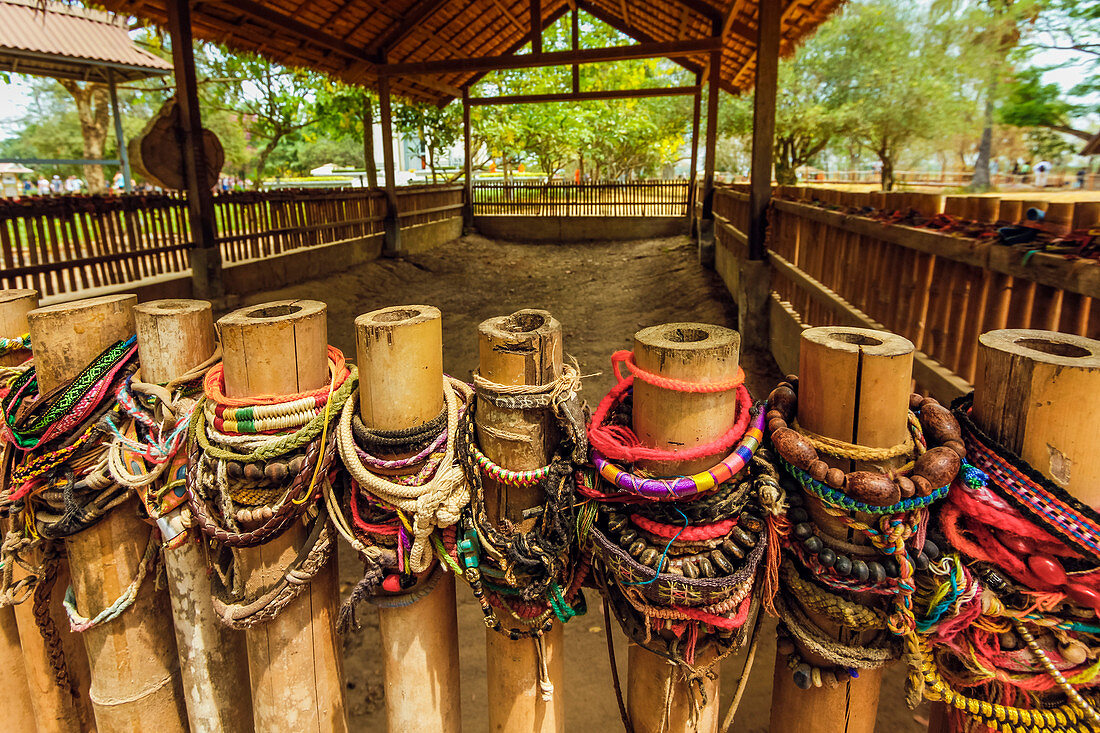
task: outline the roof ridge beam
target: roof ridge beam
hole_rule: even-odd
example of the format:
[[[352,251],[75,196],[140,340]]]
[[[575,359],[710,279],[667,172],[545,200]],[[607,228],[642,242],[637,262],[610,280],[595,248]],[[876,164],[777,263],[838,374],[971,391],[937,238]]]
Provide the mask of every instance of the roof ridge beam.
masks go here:
[[[377,67],[377,74],[387,76],[411,76],[544,67],[606,62],[633,59],[698,55],[722,49],[722,41],[717,36],[688,40],[648,43],[573,51],[549,52],[502,57],[466,58],[381,65]]]

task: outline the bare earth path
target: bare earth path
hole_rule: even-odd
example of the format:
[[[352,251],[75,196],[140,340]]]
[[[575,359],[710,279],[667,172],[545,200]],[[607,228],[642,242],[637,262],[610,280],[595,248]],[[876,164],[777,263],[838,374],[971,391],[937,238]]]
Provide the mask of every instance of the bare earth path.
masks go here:
[[[563,324],[565,352],[578,358],[583,374],[601,373],[585,380],[584,395],[593,406],[613,383],[608,356],[617,349],[631,347],[633,334],[642,327],[674,321],[697,321],[736,327],[736,309],[717,276],[698,267],[694,247],[684,238],[573,245],[529,245],[501,242],[471,235],[421,254],[373,262],[354,270],[247,298],[242,305],[285,299],[317,299],[329,304],[329,341],[354,359],[354,317],[367,311],[391,305],[426,304],[437,306],[443,313],[444,365],[448,373],[468,379],[477,362],[477,324],[488,317],[508,314],[522,308],[544,308]],[[589,613],[566,625],[566,678],[564,686],[568,731],[621,731],[608,664],[598,594],[588,590]],[[363,630],[344,639],[348,703],[353,731],[384,731],[384,697],[376,614],[364,606],[359,615]],[[479,608],[467,588],[458,583],[464,732],[477,733],[487,730],[484,631]],[[733,731],[767,731],[774,652],[774,626],[765,624],[756,664]],[[878,729],[902,732],[923,730],[903,704],[904,673],[897,668],[889,674],[880,709]],[[770,357],[741,355],[751,393],[763,396],[780,377]],[[341,545],[341,591],[346,593],[359,577],[359,564],[351,551]],[[723,708],[729,700],[743,663],[743,654],[723,663]],[[620,670],[625,682],[625,641],[616,628],[615,633]]]

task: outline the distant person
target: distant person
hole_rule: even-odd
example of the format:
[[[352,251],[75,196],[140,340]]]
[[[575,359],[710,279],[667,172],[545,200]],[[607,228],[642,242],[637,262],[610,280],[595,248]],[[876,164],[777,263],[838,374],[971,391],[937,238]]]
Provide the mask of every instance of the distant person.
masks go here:
[[[50,191],[50,184],[49,180],[44,177],[46,176],[41,176],[38,180],[37,185],[39,195],[49,195]]]
[[[125,177],[121,171],[118,171],[114,176],[112,180],[111,189],[116,192],[122,192],[125,187]]]
[[[53,175],[49,185],[51,192],[55,194],[59,194],[63,192],[64,188],[63,181],[58,174]]]
[[[1034,186],[1042,188],[1046,187],[1048,174],[1052,166],[1048,161],[1042,160],[1035,166],[1035,177]]]
[[[65,186],[64,186],[66,193],[73,194],[79,194],[82,190],[84,186],[83,181],[74,175],[70,175],[65,181]]]
[[[1076,173],[1076,187],[1079,189],[1084,189],[1086,180],[1087,172],[1086,168],[1082,167]]]
[[[30,179],[27,179],[22,182],[23,191],[24,195],[29,195],[35,190],[35,186]]]

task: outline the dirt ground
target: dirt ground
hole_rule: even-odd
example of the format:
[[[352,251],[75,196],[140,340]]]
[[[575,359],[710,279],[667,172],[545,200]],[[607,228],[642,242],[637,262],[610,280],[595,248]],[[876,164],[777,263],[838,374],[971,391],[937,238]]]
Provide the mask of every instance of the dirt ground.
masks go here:
[[[678,321],[696,321],[736,327],[736,309],[718,277],[697,264],[695,248],[684,238],[570,245],[534,245],[499,242],[469,235],[422,254],[379,260],[347,272],[248,298],[242,306],[283,299],[316,299],[328,303],[329,341],[354,357],[353,319],[359,314],[390,305],[429,304],[443,312],[444,367],[450,374],[468,379],[477,362],[477,325],[484,319],[531,307],[547,309],[562,323],[565,353],[576,356],[585,375],[584,394],[593,406],[613,383],[608,357],[614,350],[630,347],[633,333],[646,326]],[[621,731],[611,679],[598,594],[587,589],[589,613],[565,625],[565,676],[566,728],[570,731]],[[363,629],[344,638],[348,706],[352,731],[384,731],[384,694],[377,614],[364,607],[359,614]],[[487,730],[485,636],[480,610],[467,587],[457,584],[459,622],[463,731],[474,733]],[[763,628],[760,648],[733,731],[767,731],[774,663],[774,625],[769,621]],[[877,724],[879,731],[924,731],[928,710],[908,711],[904,704],[904,671],[897,665],[887,672]],[[764,395],[780,377],[769,355],[741,355],[751,393]],[[744,662],[744,653],[726,660],[721,667],[723,716]],[[341,543],[341,591],[346,593],[359,577],[360,566],[349,548]],[[621,676],[625,680],[626,641],[616,627],[614,633]]]

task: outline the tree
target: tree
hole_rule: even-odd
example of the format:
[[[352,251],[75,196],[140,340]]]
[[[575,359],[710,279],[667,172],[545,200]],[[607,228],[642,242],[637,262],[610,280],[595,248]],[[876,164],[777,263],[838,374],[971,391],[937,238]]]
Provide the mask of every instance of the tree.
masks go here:
[[[432,175],[433,184],[437,181],[437,172],[438,164],[444,153],[455,144],[462,132],[462,115],[460,105],[450,104],[444,107],[420,103],[403,102],[394,106],[394,125],[398,131],[406,135],[416,135],[421,140]]]
[[[200,86],[200,93],[206,109],[235,115],[254,145],[262,145],[253,161],[255,186],[259,187],[262,183],[268,159],[284,139],[314,123],[316,119],[316,92],[320,79],[319,75],[304,70],[284,68],[258,56],[230,54],[208,45],[203,53],[196,54],[196,61],[202,60],[203,82]]]
[[[1027,128],[1046,128],[1055,132],[1071,135],[1087,141],[1093,136],[1090,132],[1072,127],[1072,117],[1081,110],[1064,99],[1061,88],[1055,83],[1043,83],[1042,69],[1028,68],[1017,73],[1011,83],[1008,95],[999,115],[1001,121],[1006,124]]]
[[[370,188],[377,188],[377,168],[374,152],[374,95],[365,88],[345,84],[325,78],[317,94],[317,126],[334,141],[353,140],[362,143],[362,157]]]

